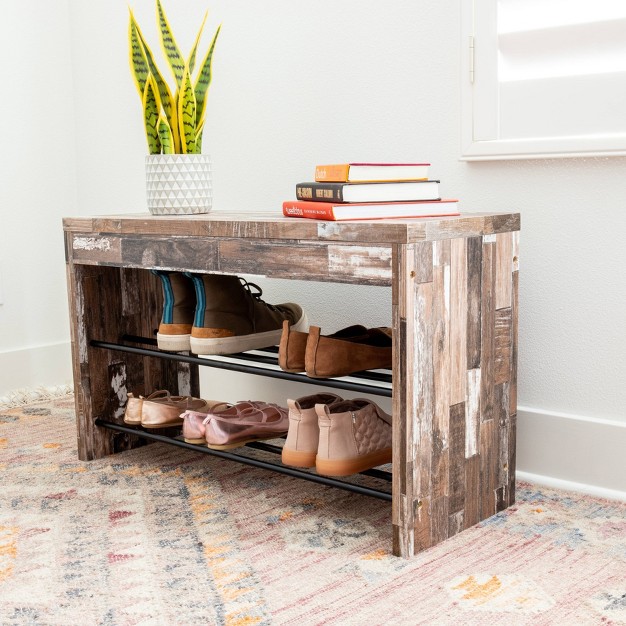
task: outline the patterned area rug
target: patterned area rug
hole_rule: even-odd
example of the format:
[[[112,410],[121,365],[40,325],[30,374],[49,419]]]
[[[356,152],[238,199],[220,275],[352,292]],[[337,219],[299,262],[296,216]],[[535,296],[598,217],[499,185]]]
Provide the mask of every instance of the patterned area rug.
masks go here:
[[[77,461],[72,397],[0,410],[0,624],[4,625],[246,625],[261,624],[322,625],[535,625],[626,624],[626,505],[520,484],[516,506],[408,561],[390,556],[390,504],[160,444],[89,463]]]

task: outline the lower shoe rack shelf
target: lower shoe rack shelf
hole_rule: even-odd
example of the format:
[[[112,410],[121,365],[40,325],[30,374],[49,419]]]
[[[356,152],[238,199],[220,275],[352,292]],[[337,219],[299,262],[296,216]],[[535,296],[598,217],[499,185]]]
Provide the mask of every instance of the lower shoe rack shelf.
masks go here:
[[[277,367],[277,348],[271,348],[218,357],[200,357],[143,347],[130,346],[123,343],[116,343],[92,340],[91,347],[130,353],[142,356],[170,360],[238,372],[304,383],[386,397],[391,397],[391,373],[372,371],[360,372],[349,377],[325,379],[312,379],[305,375],[285,372]],[[239,454],[217,450],[185,442],[181,436],[175,437],[157,434],[140,428],[127,426],[99,418],[94,421],[97,426],[183,448],[321,484],[388,501],[392,500],[392,493],[367,486],[333,478]],[[280,455],[282,447],[259,441],[248,443],[244,447]],[[383,481],[391,482],[392,477],[391,472],[371,468],[359,474]],[[120,341],[155,346],[157,340],[133,335],[123,335]]]

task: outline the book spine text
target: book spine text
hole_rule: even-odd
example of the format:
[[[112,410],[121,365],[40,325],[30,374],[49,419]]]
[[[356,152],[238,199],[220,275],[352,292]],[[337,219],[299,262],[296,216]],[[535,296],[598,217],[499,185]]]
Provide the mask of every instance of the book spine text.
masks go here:
[[[326,202],[344,202],[343,197],[343,183],[300,183],[296,185],[296,196],[298,200]]]
[[[318,165],[315,169],[315,181],[321,182],[328,181],[335,181],[340,182],[348,180],[350,166],[347,164],[334,164],[332,165]]]
[[[310,207],[296,201],[285,201],[283,204],[283,215],[287,217],[301,217],[313,219],[331,220],[335,220],[332,208],[329,204],[328,208],[322,207]]]

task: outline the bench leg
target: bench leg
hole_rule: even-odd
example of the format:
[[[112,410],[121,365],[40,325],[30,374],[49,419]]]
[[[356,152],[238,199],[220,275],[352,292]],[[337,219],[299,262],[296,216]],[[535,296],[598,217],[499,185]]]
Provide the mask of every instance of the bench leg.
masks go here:
[[[393,490],[392,513],[394,554],[407,557],[436,544],[511,505],[515,498],[515,441],[517,334],[518,232],[394,246],[393,266],[394,384],[393,391]]]
[[[92,347],[90,341],[95,340],[118,343],[125,334],[152,338],[161,316],[162,298],[158,279],[144,270],[74,264],[69,261],[67,270],[74,383],[77,420],[78,455],[81,460],[91,460],[146,444],[144,439],[95,426],[98,418],[122,423],[128,393],[146,395],[158,389],[169,389],[173,394],[198,395],[199,390],[197,366]]]

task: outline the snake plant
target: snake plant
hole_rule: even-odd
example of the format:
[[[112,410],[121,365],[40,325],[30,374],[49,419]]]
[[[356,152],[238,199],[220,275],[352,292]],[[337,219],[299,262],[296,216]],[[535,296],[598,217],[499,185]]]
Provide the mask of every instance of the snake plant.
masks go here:
[[[221,27],[217,28],[194,82],[192,78],[194,70],[198,45],[206,19],[205,15],[189,57],[185,59],[179,49],[160,0],[156,0],[157,18],[162,47],[174,77],[176,85],[174,95],[157,67],[152,53],[131,11],[129,29],[130,64],[134,80],[142,102],[145,130],[150,154],[201,153],[202,141],[208,90],[211,80],[211,68],[214,49]]]

